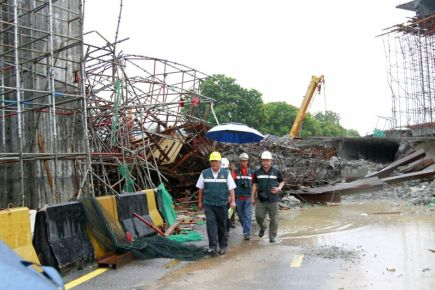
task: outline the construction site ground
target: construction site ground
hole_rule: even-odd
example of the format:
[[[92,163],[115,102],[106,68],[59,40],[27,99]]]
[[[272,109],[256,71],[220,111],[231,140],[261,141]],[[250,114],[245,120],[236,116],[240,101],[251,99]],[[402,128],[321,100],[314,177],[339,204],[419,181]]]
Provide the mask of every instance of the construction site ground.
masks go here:
[[[277,243],[270,244],[267,235],[262,238],[258,238],[258,230],[253,219],[253,233],[250,241],[244,241],[240,225],[231,230],[228,254],[203,259],[195,262],[181,262],[164,258],[149,260],[135,261],[116,270],[109,270],[73,289],[290,289],[433,289],[435,278],[435,234],[433,228],[435,220],[435,211],[432,203],[425,205],[415,205],[394,189],[377,192],[345,196],[340,203],[331,203],[320,206],[303,206],[280,211],[279,236]],[[198,244],[206,246],[207,242],[204,225],[196,225],[195,230],[202,232],[204,239]],[[85,273],[81,272],[65,278],[66,283]],[[425,183],[426,188],[431,188],[433,184]]]

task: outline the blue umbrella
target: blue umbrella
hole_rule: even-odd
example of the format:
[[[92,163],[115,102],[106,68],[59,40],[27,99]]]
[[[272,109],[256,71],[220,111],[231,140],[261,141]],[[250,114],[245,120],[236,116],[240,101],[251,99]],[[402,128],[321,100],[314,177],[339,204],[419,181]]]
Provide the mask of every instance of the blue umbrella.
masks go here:
[[[239,144],[248,143],[256,143],[260,141],[265,137],[260,132],[255,129],[251,128],[246,125],[238,123],[229,123],[225,124],[218,125],[209,130],[206,135],[209,138],[220,142],[229,143],[235,143]]]
[[[0,280],[2,289],[34,289],[38,290],[57,289],[64,289],[64,285],[62,277],[56,269],[52,267],[44,266],[41,267],[42,272],[39,272],[31,266],[34,263],[22,260],[19,256],[4,243],[0,239]]]

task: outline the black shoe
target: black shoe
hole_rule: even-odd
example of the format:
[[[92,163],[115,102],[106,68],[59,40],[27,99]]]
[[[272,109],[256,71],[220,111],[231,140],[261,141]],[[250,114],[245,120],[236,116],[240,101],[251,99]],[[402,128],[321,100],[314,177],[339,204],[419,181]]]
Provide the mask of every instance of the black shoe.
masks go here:
[[[264,229],[260,229],[259,234],[259,236],[260,238],[264,236],[265,230]]]
[[[245,234],[244,236],[244,240],[250,240],[250,234]]]
[[[224,255],[226,252],[226,248],[222,248],[219,252],[220,255]]]
[[[215,249],[208,249],[207,252],[208,255],[213,256],[217,256],[217,250]]]
[[[270,237],[269,241],[270,239],[270,243],[275,243],[276,242],[276,238],[274,237]]]

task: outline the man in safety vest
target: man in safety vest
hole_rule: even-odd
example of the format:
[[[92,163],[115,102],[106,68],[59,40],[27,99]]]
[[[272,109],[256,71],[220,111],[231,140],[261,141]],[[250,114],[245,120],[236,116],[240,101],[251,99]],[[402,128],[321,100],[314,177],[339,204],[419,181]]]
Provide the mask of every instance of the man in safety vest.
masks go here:
[[[252,191],[253,171],[248,167],[249,157],[247,153],[241,153],[239,156],[239,167],[233,171],[233,177],[237,186],[235,190],[236,204],[236,208],[239,219],[243,229],[244,240],[250,240],[251,228],[252,205],[254,199],[252,195],[251,197]]]
[[[228,246],[228,238],[226,234],[226,226],[228,215],[228,194],[230,197],[230,208],[236,208],[234,190],[236,186],[228,169],[221,169],[221,154],[218,152],[211,152],[209,159],[211,167],[202,171],[196,185],[199,190],[199,200],[198,204],[199,208],[203,208],[206,218],[206,222],[207,234],[209,242],[209,254],[213,256],[217,255],[217,246],[219,245],[221,255],[225,254]]]
[[[225,169],[231,171],[229,167],[230,166],[230,162],[228,159],[228,158],[223,157],[221,160],[221,169]],[[227,233],[227,238],[229,238],[229,232],[232,225],[234,214],[231,215],[232,216],[228,216],[226,227]],[[229,210],[230,208],[230,198],[227,205],[228,207]],[[230,215],[230,210],[229,212],[228,210],[228,215]]]
[[[264,151],[261,156],[261,168],[257,169],[254,173],[253,181],[252,196],[256,196],[257,203],[256,204],[256,213],[255,213],[257,224],[260,226],[259,237],[263,236],[267,227],[265,220],[268,213],[269,215],[270,222],[269,225],[269,242],[275,243],[278,229],[278,217],[280,197],[279,194],[281,192],[284,185],[284,181],[282,175],[278,169],[272,167],[272,154],[268,151]]]

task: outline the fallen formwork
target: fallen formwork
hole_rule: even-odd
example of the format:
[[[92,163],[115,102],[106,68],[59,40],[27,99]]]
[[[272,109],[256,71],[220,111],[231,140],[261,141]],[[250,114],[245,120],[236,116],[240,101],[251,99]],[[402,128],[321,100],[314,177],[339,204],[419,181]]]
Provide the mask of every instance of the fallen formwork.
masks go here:
[[[389,185],[399,183],[408,180],[431,180],[435,175],[435,169],[424,169],[423,163],[426,167],[432,164],[434,162],[424,162],[426,154],[421,148],[420,150],[413,151],[407,155],[388,165],[376,172],[372,173],[361,179],[348,183],[339,183],[332,185],[313,188],[305,188],[301,190],[292,191],[291,193],[299,199],[303,201],[312,203],[317,202],[336,202],[340,200],[341,195],[365,192],[372,192],[382,190],[387,184]],[[414,161],[417,161],[418,166],[406,166]],[[401,165],[404,169],[400,170]],[[402,172],[406,170],[406,174]]]
[[[291,139],[284,137],[268,136],[259,144],[239,145],[228,144],[223,147],[224,155],[233,161],[237,162],[237,155],[245,151],[251,156],[250,163],[252,168],[260,165],[260,155],[265,150],[271,151],[274,157],[273,165],[280,169],[285,180],[285,192],[298,197],[301,201],[310,202],[322,202],[339,201],[342,194],[363,193],[380,191],[388,185],[410,180],[430,180],[433,176],[430,166],[434,163],[432,150],[435,146],[433,138],[325,138]]]

